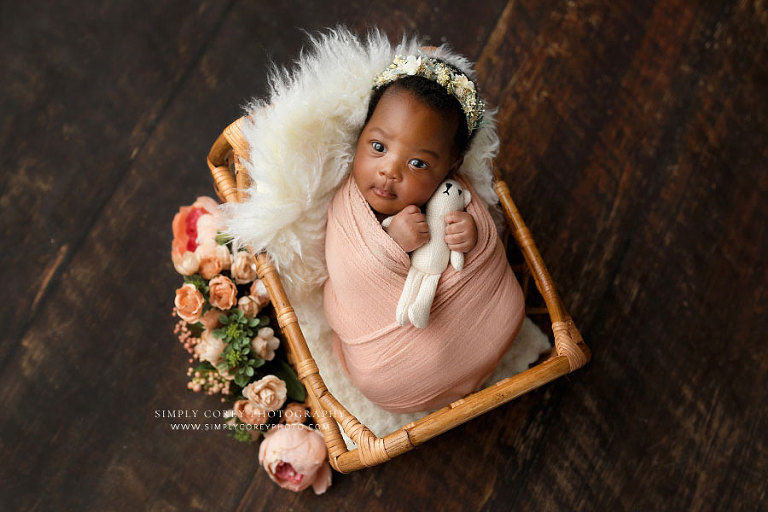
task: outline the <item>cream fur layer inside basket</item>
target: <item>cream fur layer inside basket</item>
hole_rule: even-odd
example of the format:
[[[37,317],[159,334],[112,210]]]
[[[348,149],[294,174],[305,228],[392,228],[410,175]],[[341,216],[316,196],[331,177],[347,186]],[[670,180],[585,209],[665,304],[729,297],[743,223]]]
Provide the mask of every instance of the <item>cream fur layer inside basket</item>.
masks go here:
[[[374,77],[390,64],[395,55],[417,54],[424,43],[405,39],[394,47],[380,32],[371,32],[365,42],[341,27],[311,39],[309,50],[302,53],[293,70],[275,70],[270,77],[270,97],[265,100],[254,100],[248,107],[242,130],[250,150],[249,158],[243,162],[253,184],[247,191],[247,199],[241,203],[227,203],[222,207],[227,219],[227,232],[235,238],[236,245],[249,246],[256,252],[266,251],[274,262],[324,381],[334,396],[377,435],[384,435],[414,419],[414,415],[397,415],[385,412],[368,401],[348,381],[331,351],[331,333],[324,315],[322,300],[322,286],[327,277],[324,256],[324,238],[328,204],[350,170],[357,137],[364,122]],[[499,143],[491,110],[475,135],[459,172],[465,177],[492,211],[498,212],[498,200],[492,188],[492,161],[498,150]],[[505,377],[525,369],[549,346],[547,339],[530,321],[526,321],[517,340],[497,372]],[[472,64],[443,45],[429,53],[458,67],[474,78]]]

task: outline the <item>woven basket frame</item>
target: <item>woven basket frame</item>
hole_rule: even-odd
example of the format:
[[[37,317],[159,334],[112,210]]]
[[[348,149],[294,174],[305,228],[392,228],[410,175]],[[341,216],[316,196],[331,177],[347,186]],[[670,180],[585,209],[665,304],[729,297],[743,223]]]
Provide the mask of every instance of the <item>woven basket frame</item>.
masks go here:
[[[339,472],[346,473],[379,464],[411,450],[432,438],[579,368],[589,361],[590,353],[561,300],[530,233],[512,200],[508,186],[501,178],[499,171],[494,166],[494,189],[499,198],[515,241],[525,258],[524,276],[533,275],[536,287],[544,300],[551,323],[555,345],[549,358],[523,372],[468,395],[381,438],[377,436],[345,409],[327,389],[308,347],[295,313],[286,294],[274,265],[266,253],[255,254],[258,274],[268,290],[278,324],[286,341],[286,351],[307,391],[307,400],[314,420],[323,434],[328,448],[329,462]],[[227,127],[212,146],[207,159],[217,195],[222,202],[240,202],[250,182],[241,160],[249,157],[249,147],[241,132],[242,118]],[[338,426],[358,445],[349,451]],[[528,309],[527,313],[542,313]],[[526,292],[527,281],[522,284]]]

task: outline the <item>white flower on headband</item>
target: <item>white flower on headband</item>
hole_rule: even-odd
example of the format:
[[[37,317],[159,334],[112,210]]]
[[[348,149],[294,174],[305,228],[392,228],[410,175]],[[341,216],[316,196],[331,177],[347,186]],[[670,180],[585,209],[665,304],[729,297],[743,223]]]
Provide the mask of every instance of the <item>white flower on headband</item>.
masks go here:
[[[403,71],[408,75],[415,75],[419,70],[421,66],[422,62],[421,57],[416,57],[410,54],[406,59],[402,66]]]
[[[454,94],[461,99],[465,99],[469,95],[475,91],[475,87],[473,82],[468,79],[465,75],[460,75],[454,79],[453,83],[454,87]]]
[[[480,126],[485,109],[485,104],[478,96],[474,82],[465,75],[451,66],[437,59],[423,55],[419,56],[411,55],[405,57],[397,55],[387,69],[374,79],[374,89],[380,88],[405,76],[420,76],[433,81],[444,87],[446,91],[458,100],[465,115],[469,132],[471,133]]]

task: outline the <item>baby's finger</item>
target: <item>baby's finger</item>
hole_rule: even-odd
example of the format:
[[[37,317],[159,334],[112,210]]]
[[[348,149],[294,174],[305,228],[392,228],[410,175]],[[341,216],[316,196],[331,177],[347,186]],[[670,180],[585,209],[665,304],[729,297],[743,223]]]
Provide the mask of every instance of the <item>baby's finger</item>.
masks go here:
[[[400,213],[407,215],[411,215],[415,213],[419,213],[420,215],[421,211],[420,208],[415,205],[408,205],[400,211],[402,212]]]

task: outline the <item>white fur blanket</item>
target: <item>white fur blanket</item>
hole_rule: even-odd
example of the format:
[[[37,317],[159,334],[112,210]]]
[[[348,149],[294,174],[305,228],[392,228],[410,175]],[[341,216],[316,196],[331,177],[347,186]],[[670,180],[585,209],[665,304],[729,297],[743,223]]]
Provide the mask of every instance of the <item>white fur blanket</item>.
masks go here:
[[[323,312],[322,287],[327,275],[324,257],[324,241],[327,212],[330,200],[350,170],[357,138],[364,122],[374,77],[389,65],[396,54],[415,54],[423,45],[422,41],[404,39],[395,47],[378,31],[371,32],[364,41],[342,28],[338,28],[311,39],[309,51],[303,51],[292,70],[274,70],[270,77],[270,96],[266,99],[253,101],[247,108],[247,118],[242,128],[251,153],[243,163],[253,182],[245,202],[224,205],[228,233],[241,245],[248,245],[255,251],[266,251],[274,261],[295,311],[310,349],[329,390],[355,415],[378,435],[383,435],[412,420],[414,415],[392,415],[369,403],[347,380],[331,351],[331,333]],[[476,133],[459,172],[469,181],[487,205],[499,203],[492,187],[492,163],[499,146],[492,111],[486,113],[484,125]],[[512,350],[539,354],[548,344],[545,336],[527,321]],[[459,67],[474,79],[472,64],[443,45],[429,53]],[[537,357],[530,355],[528,362],[516,361],[524,368]]]

